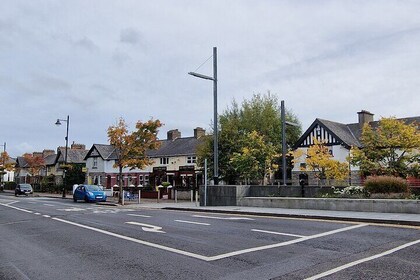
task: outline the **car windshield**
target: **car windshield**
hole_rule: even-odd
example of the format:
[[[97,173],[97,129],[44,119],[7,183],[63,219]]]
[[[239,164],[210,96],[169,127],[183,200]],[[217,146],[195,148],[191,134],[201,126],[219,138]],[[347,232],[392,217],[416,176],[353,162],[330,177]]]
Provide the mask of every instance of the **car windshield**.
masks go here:
[[[96,185],[87,185],[85,186],[87,191],[101,191],[101,189]]]
[[[31,190],[32,189],[30,184],[22,184],[21,186],[20,184],[20,189],[27,190]]]

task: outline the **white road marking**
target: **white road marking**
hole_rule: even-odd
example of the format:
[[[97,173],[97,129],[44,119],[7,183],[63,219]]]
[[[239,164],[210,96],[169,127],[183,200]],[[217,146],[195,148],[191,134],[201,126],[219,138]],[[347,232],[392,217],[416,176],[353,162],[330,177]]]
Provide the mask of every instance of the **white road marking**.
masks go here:
[[[179,254],[187,256],[206,261],[208,260],[208,257],[203,256],[198,254],[192,253],[185,251],[153,243],[133,238],[122,235],[107,231],[92,227],[80,224],[65,220],[57,218],[51,218],[54,220],[69,224],[75,226],[90,230],[111,236],[129,241],[144,245],[155,248],[160,249]]]
[[[315,275],[311,277],[304,279],[307,280],[315,280],[335,273],[348,268],[352,267],[361,263],[376,259],[393,253],[395,252],[414,245],[420,243],[420,239],[413,241],[402,245],[393,249],[384,252],[379,254],[355,261],[341,266],[330,270],[320,274]]]
[[[130,216],[141,217],[150,218],[151,216],[146,215],[134,214],[126,214]]]
[[[193,217],[204,218],[212,219],[227,220],[253,220],[255,219],[244,217],[222,217],[212,216],[196,215],[192,215]]]
[[[43,215],[43,217],[50,218],[52,216],[47,215]]]
[[[33,213],[33,211],[28,210],[16,207],[6,204],[0,203],[0,205],[1,205],[17,210],[22,211],[28,213]]]
[[[127,224],[142,226],[142,230],[145,231],[149,232],[162,233],[167,233],[164,231],[162,231],[162,227],[160,227],[152,225],[142,223],[134,222],[124,222]]]
[[[367,224],[358,224],[360,225],[356,225],[343,228],[309,236],[304,237],[289,241],[285,242],[268,245],[252,248],[236,251],[211,257],[209,257],[209,261],[219,260],[225,258],[239,255],[247,253],[259,251],[269,249],[281,247],[288,245],[299,243],[308,240],[313,239],[330,235],[337,233],[346,231],[351,230],[369,225]]]
[[[270,234],[281,235],[287,236],[300,237],[305,237],[307,236],[299,235],[298,235],[286,233],[277,232],[269,231],[255,229],[251,229],[251,231],[258,232],[266,233]]]
[[[179,220],[174,220],[177,222],[184,223],[193,224],[200,225],[204,225],[208,226],[211,224],[205,223],[195,222],[191,221]]]
[[[61,222],[82,228],[87,229],[104,234],[136,243],[155,248],[164,250],[198,259],[209,262],[243,254],[269,249],[280,247],[298,243],[308,240],[326,236],[342,232],[347,231],[366,226],[369,224],[360,224],[334,230],[331,231],[304,237],[289,241],[285,242],[268,245],[246,249],[218,255],[210,257],[205,256],[181,250],[157,244],[133,238],[111,232],[65,220],[58,218],[50,218],[53,220]],[[29,213],[34,213],[28,210],[1,203],[0,204],[1,205],[17,210]],[[127,222],[127,223],[140,225],[147,226],[155,228],[160,228],[154,226],[132,222]],[[415,244],[406,244],[406,248],[407,247]],[[420,239],[414,242],[416,243],[420,242]],[[154,230],[149,228],[149,231]]]
[[[37,215],[41,215],[41,213],[37,213],[39,212],[33,214]]]
[[[45,206],[51,206],[52,207],[57,205],[49,204],[42,204]]]
[[[6,203],[8,205],[13,204],[19,202],[17,201],[13,201]]]
[[[84,211],[87,209],[73,207],[72,208],[58,209],[55,210],[60,211],[73,212]]]

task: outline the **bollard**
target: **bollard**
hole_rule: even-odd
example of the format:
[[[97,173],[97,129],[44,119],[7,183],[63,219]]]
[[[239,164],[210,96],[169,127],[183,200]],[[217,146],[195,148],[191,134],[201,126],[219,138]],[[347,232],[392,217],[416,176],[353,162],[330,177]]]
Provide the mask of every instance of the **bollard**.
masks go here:
[[[138,204],[140,204],[141,196],[141,189],[139,189],[138,194]]]
[[[195,202],[196,208],[198,204],[198,189],[196,192]]]
[[[124,200],[125,192],[123,189],[122,194],[122,204],[124,207]]]
[[[193,190],[191,190],[191,202],[195,201],[193,199]]]
[[[177,203],[177,190],[175,190],[175,203]]]

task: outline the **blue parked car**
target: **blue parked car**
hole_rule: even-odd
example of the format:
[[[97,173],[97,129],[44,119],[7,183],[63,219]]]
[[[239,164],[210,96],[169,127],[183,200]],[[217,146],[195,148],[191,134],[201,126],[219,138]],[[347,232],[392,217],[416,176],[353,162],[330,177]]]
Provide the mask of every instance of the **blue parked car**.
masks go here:
[[[78,200],[83,200],[86,202],[105,202],[107,197],[106,198],[106,194],[99,186],[95,185],[79,185],[75,190],[73,195],[73,199],[75,203]]]

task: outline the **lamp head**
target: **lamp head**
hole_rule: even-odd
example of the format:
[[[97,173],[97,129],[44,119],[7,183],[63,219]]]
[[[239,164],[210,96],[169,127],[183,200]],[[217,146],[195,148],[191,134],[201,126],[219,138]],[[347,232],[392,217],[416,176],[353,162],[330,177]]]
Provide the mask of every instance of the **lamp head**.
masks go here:
[[[58,126],[62,124],[61,123],[59,119],[57,119],[56,123],[54,124]]]

